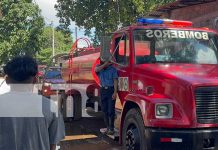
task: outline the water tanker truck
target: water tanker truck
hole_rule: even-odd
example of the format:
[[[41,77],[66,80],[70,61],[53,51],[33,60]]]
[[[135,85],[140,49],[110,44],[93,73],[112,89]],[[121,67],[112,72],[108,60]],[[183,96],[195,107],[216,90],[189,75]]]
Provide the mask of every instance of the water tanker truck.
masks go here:
[[[119,134],[119,140],[125,149],[132,150],[185,150],[218,149],[218,35],[215,31],[205,28],[193,28],[191,22],[185,21],[162,19],[155,19],[139,18],[137,23],[114,32],[108,49],[113,57],[113,62],[118,71],[119,77],[119,88],[117,102],[117,120],[116,124]],[[94,48],[90,47],[84,51],[69,53],[69,59],[63,65],[63,76],[65,81],[71,85],[64,92],[63,100],[70,96],[74,98],[74,103],[81,103],[83,94],[81,94],[78,88],[84,87],[86,96],[93,105],[91,106],[96,113],[100,110],[99,85],[98,79],[93,69],[99,61],[101,48]],[[75,108],[74,114],[78,113],[78,107]]]

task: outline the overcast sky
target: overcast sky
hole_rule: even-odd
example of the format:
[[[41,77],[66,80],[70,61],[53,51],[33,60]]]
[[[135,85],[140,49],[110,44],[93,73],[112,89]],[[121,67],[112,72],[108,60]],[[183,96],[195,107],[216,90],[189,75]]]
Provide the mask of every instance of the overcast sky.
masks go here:
[[[39,6],[40,7],[42,16],[45,18],[46,25],[48,25],[53,21],[55,26],[58,26],[59,24],[59,19],[60,18],[56,17],[57,12],[54,7],[55,4],[57,3],[56,0],[35,0],[35,1]],[[78,38],[84,36],[84,34],[83,30],[78,30]],[[76,23],[72,22],[70,27],[71,31],[75,32],[75,24]],[[74,37],[75,37],[74,33],[73,36]]]

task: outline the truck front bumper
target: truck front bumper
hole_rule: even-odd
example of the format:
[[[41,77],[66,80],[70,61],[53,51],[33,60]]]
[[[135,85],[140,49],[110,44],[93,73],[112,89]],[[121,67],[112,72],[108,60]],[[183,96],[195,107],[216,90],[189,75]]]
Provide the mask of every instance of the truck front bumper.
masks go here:
[[[145,130],[146,142],[149,149],[154,150],[218,150],[218,128],[202,129],[169,129],[164,129],[146,128]]]

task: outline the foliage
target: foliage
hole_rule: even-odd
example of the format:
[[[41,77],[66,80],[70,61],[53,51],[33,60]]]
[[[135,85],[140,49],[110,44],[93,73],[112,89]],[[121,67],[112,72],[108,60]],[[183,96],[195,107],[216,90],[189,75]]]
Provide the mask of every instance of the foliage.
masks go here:
[[[70,25],[70,21],[75,21],[78,26],[86,28],[86,33],[90,36],[90,31],[93,27],[95,29],[96,37],[107,34],[116,30],[120,24],[124,26],[131,24],[135,22],[136,18],[144,16],[146,14],[156,7],[176,0],[75,0],[57,0],[58,4],[55,6],[58,11],[58,16],[60,17],[60,21],[64,27],[68,27]]]
[[[52,52],[53,34],[52,27],[46,27],[43,31],[43,35],[42,33],[43,38],[43,42],[42,49],[37,56],[37,58],[40,64],[47,64],[51,61],[52,57]],[[68,53],[70,48],[72,44],[73,39],[72,38],[70,33],[62,30],[59,28],[54,30],[54,37],[55,45],[54,43],[55,51],[55,55],[57,54],[64,53]]]
[[[36,52],[40,51],[40,48],[42,43],[42,39],[41,34],[44,26],[44,22],[42,16],[41,18],[40,11],[38,5],[32,3],[32,0],[1,0],[0,3],[0,63],[4,63],[6,62],[14,56],[26,54],[27,55],[35,56]]]

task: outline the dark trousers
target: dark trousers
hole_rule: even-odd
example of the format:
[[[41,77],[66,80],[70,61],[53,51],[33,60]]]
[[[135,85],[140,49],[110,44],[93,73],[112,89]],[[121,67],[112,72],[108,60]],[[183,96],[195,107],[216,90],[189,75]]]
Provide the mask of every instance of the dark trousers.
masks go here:
[[[102,106],[102,110],[105,116],[104,119],[105,123],[108,129],[109,128],[114,129],[114,125],[115,109],[115,103],[116,101],[112,99],[112,96],[114,92],[114,88],[112,87],[108,87],[107,89],[103,88],[100,89],[101,102]]]

